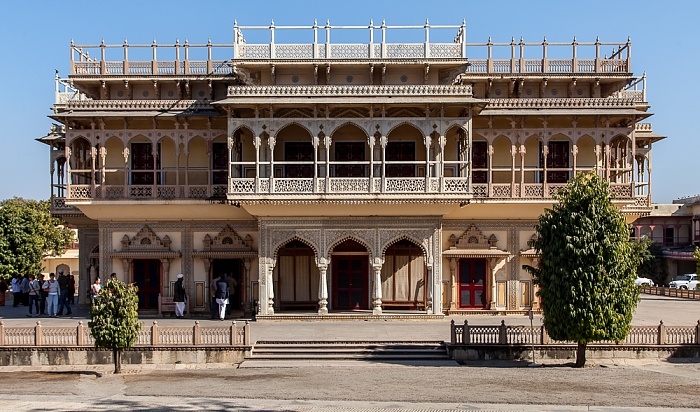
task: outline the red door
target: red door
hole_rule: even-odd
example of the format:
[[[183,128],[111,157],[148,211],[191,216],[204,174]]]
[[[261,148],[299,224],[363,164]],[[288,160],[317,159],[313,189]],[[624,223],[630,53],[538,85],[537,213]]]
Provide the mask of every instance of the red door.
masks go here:
[[[150,310],[158,308],[158,295],[161,289],[161,277],[160,273],[161,263],[159,259],[137,259],[133,261],[133,279],[138,289],[137,295],[139,300],[138,305],[138,309]]]
[[[368,256],[333,256],[333,308],[341,310],[364,309],[368,308],[367,294],[368,288]]]
[[[486,307],[486,259],[460,259],[459,264],[459,294],[460,298],[459,303],[460,308],[465,308],[482,309]]]

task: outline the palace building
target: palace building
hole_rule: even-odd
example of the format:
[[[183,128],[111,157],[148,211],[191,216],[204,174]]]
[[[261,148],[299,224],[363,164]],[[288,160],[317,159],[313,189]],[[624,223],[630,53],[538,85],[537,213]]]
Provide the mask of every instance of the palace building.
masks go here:
[[[53,212],[80,230],[80,295],[84,303],[90,280],[116,272],[119,279],[139,285],[140,311],[157,311],[160,299],[169,295],[178,273],[184,274],[192,312],[209,312],[211,279],[226,271],[239,281],[232,300],[235,309],[265,317],[304,314],[318,316],[352,313],[370,315],[397,313],[431,317],[475,311],[526,311],[537,307],[532,279],[522,266],[538,259],[529,245],[538,216],[554,202],[552,196],[577,172],[593,171],[609,180],[615,201],[631,222],[651,211],[651,147],[663,137],[652,132],[645,77],[632,74],[630,42],[524,41],[466,43],[466,25],[431,25],[416,26],[365,25],[241,26],[234,22],[232,43],[110,44],[70,45],[70,75],[56,79],[56,101],[51,116],[57,123],[41,141],[51,146]],[[336,33],[361,39],[356,43],[333,42]]]

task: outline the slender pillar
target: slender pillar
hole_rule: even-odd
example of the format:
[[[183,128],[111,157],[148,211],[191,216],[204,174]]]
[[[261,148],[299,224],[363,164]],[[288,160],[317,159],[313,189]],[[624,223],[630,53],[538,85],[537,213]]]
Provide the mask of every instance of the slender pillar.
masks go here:
[[[275,264],[275,260],[270,258],[268,261],[266,276],[267,292],[267,315],[274,315],[274,288],[273,273]]]
[[[456,304],[457,300],[456,273],[457,261],[459,260],[456,258],[450,258],[449,261],[451,292],[450,310],[457,310]]]
[[[374,315],[382,315],[382,299],[381,276],[381,271],[383,263],[383,260],[379,258],[374,258],[372,265],[373,274],[372,295],[372,309]]]
[[[328,315],[328,310],[327,306],[328,304],[328,292],[327,275],[328,261],[325,257],[321,257],[318,262],[319,276],[318,301],[318,315]]]

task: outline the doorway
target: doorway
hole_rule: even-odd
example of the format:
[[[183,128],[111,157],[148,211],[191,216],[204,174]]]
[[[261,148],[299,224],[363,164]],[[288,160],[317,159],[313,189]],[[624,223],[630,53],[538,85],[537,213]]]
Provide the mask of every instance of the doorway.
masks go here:
[[[138,288],[137,297],[138,295],[138,310],[158,310],[158,296],[161,291],[161,262],[157,259],[134,259],[132,265],[133,281]]]
[[[369,307],[368,302],[368,283],[369,275],[368,255],[335,255],[332,257],[333,289],[332,303],[333,309],[342,310],[366,309]]]
[[[241,309],[242,295],[244,280],[242,277],[243,269],[243,263],[242,259],[214,259],[212,262],[212,271],[210,275],[210,285],[216,281],[221,273],[225,273],[229,276],[232,276],[236,280],[237,284],[233,289],[233,293],[230,292],[228,309],[236,310]]]
[[[467,259],[460,259],[459,264],[459,304],[460,308],[478,309],[484,309],[486,306],[486,287],[485,283],[486,277],[486,259],[480,258],[469,258]]]

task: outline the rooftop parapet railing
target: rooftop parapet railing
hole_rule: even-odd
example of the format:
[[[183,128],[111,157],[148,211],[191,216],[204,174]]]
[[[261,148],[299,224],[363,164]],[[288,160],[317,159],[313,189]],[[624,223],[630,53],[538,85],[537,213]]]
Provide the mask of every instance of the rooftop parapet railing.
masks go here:
[[[493,43],[489,37],[488,43],[466,43],[466,25],[431,25],[428,21],[422,26],[402,26],[374,25],[372,21],[367,26],[331,26],[329,22],[320,27],[316,22],[311,26],[275,26],[274,21],[268,26],[240,26],[234,21],[233,44],[216,44],[209,41],[205,44],[190,44],[186,39],[184,43],[159,44],[154,40],[152,44],[130,44],[125,40],[123,44],[76,45],[71,41],[71,75],[152,75],[220,75],[233,73],[236,62],[252,60],[372,60],[403,59],[438,60],[470,60],[465,72],[473,74],[492,74],[515,73],[529,74],[594,73],[631,73],[631,44],[629,38],[624,42],[578,42],[575,37],[571,43],[541,42],[526,42],[521,38],[517,44],[513,38],[510,43]],[[331,33],[339,30],[349,31],[367,30],[369,40],[352,43],[331,43]],[[425,32],[421,42],[387,42],[387,34],[412,30]],[[440,29],[458,30],[451,42],[431,42],[431,32]],[[252,43],[245,39],[243,32],[254,34],[262,30],[269,30],[269,42]],[[291,37],[295,43],[277,43],[276,33],[295,31]],[[122,48],[122,60],[106,59],[107,50]],[[145,50],[151,59],[129,60],[129,50],[142,54]],[[312,32],[308,43],[299,42],[298,32]],[[560,55],[562,47],[571,48],[571,54],[562,58],[551,58]],[[190,52],[201,54],[206,51],[206,59],[191,59]],[[541,48],[541,53],[526,57],[526,52],[534,48]],[[610,56],[602,56],[601,49],[612,45]],[[502,57],[503,49],[509,49],[509,58],[494,58],[494,54]],[[157,55],[159,51],[171,56],[158,60]],[[403,39],[408,37],[402,33],[396,37]],[[326,36],[319,41],[319,31]],[[581,50],[590,52],[580,55]]]

